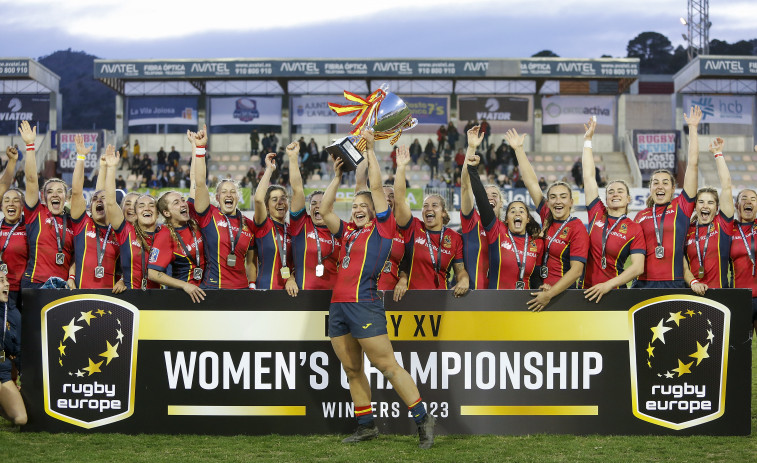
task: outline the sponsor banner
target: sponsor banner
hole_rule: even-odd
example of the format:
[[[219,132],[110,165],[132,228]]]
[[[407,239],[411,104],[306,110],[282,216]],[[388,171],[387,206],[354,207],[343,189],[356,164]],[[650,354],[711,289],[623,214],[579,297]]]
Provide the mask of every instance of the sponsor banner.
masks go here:
[[[420,188],[407,188],[406,200],[410,206],[411,210],[421,210],[422,208],[424,196],[424,190]],[[354,200],[355,190],[353,189],[343,188],[339,188],[337,192],[336,199],[336,203],[350,203]],[[304,188],[304,193],[306,197],[318,189],[312,188]]]
[[[373,60],[317,59],[261,60],[251,59],[122,61],[118,60],[94,60],[94,77],[99,79],[108,78],[147,78],[152,79],[201,78],[227,78],[330,77],[439,77],[569,77],[622,78],[637,77],[639,73],[639,59],[599,59],[591,60],[530,58],[530,59],[380,59]]]
[[[33,126],[39,123],[40,127],[38,130],[47,131],[49,121],[50,99],[49,94],[0,94],[0,133],[7,134],[16,134],[21,121],[27,120]]]
[[[28,77],[30,73],[30,59],[12,59],[0,58],[0,76],[7,77]]]
[[[499,121],[529,121],[529,104],[532,97],[511,97],[492,96],[488,97],[458,97],[459,120],[478,120],[485,119],[490,122]]]
[[[337,114],[328,107],[328,103],[340,99],[334,95],[324,96],[296,96],[291,98],[290,113],[293,125],[322,124],[339,124]]]
[[[680,141],[680,131],[633,130],[633,146],[642,176],[642,181],[649,181],[653,172],[659,169],[667,169],[675,174],[677,165],[677,151]]]
[[[705,95],[684,95],[683,102],[684,111],[687,113],[692,106],[699,106],[702,111],[702,122],[747,125],[752,125],[753,117],[753,112],[754,96]]]
[[[757,57],[745,58],[732,58],[720,57],[716,58],[710,57],[699,57],[700,65],[700,75],[728,76],[757,76]]]
[[[210,126],[241,125],[281,125],[282,121],[282,115],[281,111],[282,107],[281,97],[239,96],[241,97],[225,97],[211,98]]]
[[[190,191],[188,188],[139,188],[141,189],[131,190],[140,193],[148,193],[154,197],[159,198],[164,193],[172,191],[181,193],[184,195],[188,196]],[[252,197],[252,192],[251,188],[243,187],[238,189],[240,196],[238,207],[241,210],[252,210],[253,206],[251,199]],[[215,203],[215,188],[209,188],[211,199],[211,203]]]
[[[534,58],[530,59],[522,59],[520,65],[520,76],[566,77],[616,77],[623,78],[639,76],[639,61],[635,59],[613,60],[590,60],[586,59],[576,60],[556,58],[546,59]]]
[[[543,125],[577,124],[585,124],[591,116],[597,116],[597,124],[615,126],[615,96],[553,96],[542,98],[543,121]]]
[[[80,134],[83,138],[85,147],[90,147],[92,148],[85,160],[85,175],[89,176],[94,168],[99,168],[99,151],[102,145],[104,138],[103,132],[88,132],[73,131],[69,132],[58,132],[58,149],[57,170],[59,174],[66,173],[72,173],[76,163],[77,156],[75,142],[75,136]]]
[[[417,118],[419,125],[434,125],[436,126],[449,124],[449,97],[401,96],[402,100],[406,103],[413,117]]]
[[[448,291],[409,291],[398,304],[384,294],[388,332],[398,360],[416,382],[430,413],[438,417],[437,434],[517,434],[550,433],[587,434],[746,435],[750,434],[751,292],[743,289],[709,290],[706,299],[684,290],[619,290],[608,293],[599,305],[585,300],[581,290],[569,290],[551,302],[549,310],[536,314],[527,311],[528,291],[477,290],[457,299]],[[189,308],[187,296],[179,290],[127,291],[115,297],[107,291],[24,290],[24,388],[29,418],[28,431],[79,432],[253,434],[350,433],[356,424],[347,379],[326,335],[330,291],[300,291],[295,305],[285,291],[258,291],[241,302],[238,291],[211,291],[203,303]],[[416,433],[407,409],[382,374],[365,361],[377,423],[384,433]]]
[[[163,124],[192,125],[196,126],[198,122],[197,115],[198,101],[197,97],[129,97],[128,102],[128,126]]]

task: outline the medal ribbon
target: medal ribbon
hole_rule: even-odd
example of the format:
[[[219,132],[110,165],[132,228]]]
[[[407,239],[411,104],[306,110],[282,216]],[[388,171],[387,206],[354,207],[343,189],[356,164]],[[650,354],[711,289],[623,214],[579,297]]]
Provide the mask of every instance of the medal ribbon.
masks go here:
[[[225,215],[228,231],[230,243],[230,255],[235,255],[235,250],[240,238],[242,229],[242,223],[241,212],[237,209],[235,217],[239,222],[239,227],[235,237],[232,236],[232,226],[230,217]]]
[[[314,226],[314,231],[316,240],[318,265],[322,265],[322,262],[327,259],[333,254],[335,245],[334,236],[330,233],[331,243],[331,250],[328,255],[322,258],[322,253],[320,239],[318,231],[318,227]]]
[[[59,226],[55,217],[51,213],[50,216],[52,219],[56,236],[56,241],[58,252],[59,253],[63,252],[63,246],[65,239],[65,235],[67,224],[67,217],[64,212],[62,219],[63,225],[62,223],[63,233],[63,239],[61,239],[61,234],[59,230]]]
[[[433,252],[433,248],[428,230],[425,231],[427,241],[426,245],[429,251],[430,256],[432,264],[434,268],[435,281],[437,281],[439,271],[441,267],[442,251],[442,245],[444,234],[446,230],[446,226],[442,226],[441,234],[440,235],[438,245],[438,257],[436,260]]]
[[[96,237],[97,253],[97,265],[98,267],[102,266],[102,262],[104,257],[107,240],[109,235],[111,231],[111,225],[108,225],[105,236],[101,245],[99,234],[99,230],[96,224],[94,225]]]
[[[653,218],[655,233],[657,244],[657,246],[662,246],[664,227],[664,222],[666,214],[667,209],[670,204],[666,205],[661,217],[659,224],[656,215],[657,205],[653,206]]]
[[[755,259],[754,236],[755,232],[754,225],[749,225],[752,229],[752,233],[750,237],[751,247],[747,242],[745,235],[740,225],[737,223],[737,227],[740,233],[743,242],[746,249],[747,253],[749,259],[752,264],[752,277],[755,273]]]
[[[508,229],[508,235],[512,245],[516,258],[517,263],[519,270],[519,275],[518,280],[523,281],[524,274],[526,265],[527,252],[528,244],[528,235],[524,236],[523,261],[521,262],[516,243],[513,236]]]
[[[282,268],[287,267],[287,244],[286,240],[287,230],[287,225],[285,221],[283,224],[283,236],[280,237],[276,223],[272,221],[273,223],[273,232],[276,244],[280,252],[279,252]]]
[[[616,221],[608,230],[608,225],[610,216],[608,214],[605,219],[605,223],[603,229],[602,240],[601,257],[605,257],[606,253],[606,245],[609,235],[622,220],[626,218],[626,214],[622,214]]]
[[[568,222],[572,220],[572,216],[569,216],[560,226],[556,232],[549,240],[546,246],[542,263],[542,266],[546,266],[548,259],[549,255],[549,251],[553,242],[567,224]]]
[[[345,247],[346,253],[345,258],[349,260],[352,247],[358,238],[360,233],[361,229],[356,229],[351,232],[346,238],[348,242],[346,246]],[[350,238],[354,235],[356,236],[351,241]]]
[[[704,249],[700,249],[700,245],[699,230],[700,226],[697,221],[696,229],[695,244],[696,247],[698,260],[700,268],[700,272],[704,270],[704,261],[708,247],[709,241],[709,237],[712,227],[712,222],[709,223],[706,231]]]
[[[189,230],[192,235],[194,241],[195,251],[195,256],[196,268],[200,268],[200,262],[199,249],[197,237],[193,230],[190,227]],[[188,259],[191,261],[191,255],[189,251],[179,233],[177,231],[176,235],[179,242]]]
[[[19,220],[16,224],[14,224],[9,233],[2,248],[2,250],[0,250],[0,262],[3,262],[2,258],[12,236],[15,231],[22,222],[24,220],[20,219]]]

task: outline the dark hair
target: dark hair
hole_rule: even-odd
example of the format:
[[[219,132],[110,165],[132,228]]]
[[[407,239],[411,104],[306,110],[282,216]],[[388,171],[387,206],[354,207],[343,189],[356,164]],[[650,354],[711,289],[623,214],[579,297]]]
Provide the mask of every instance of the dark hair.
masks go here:
[[[656,174],[661,173],[665,173],[670,177],[674,191],[677,186],[677,182],[675,176],[669,170],[665,169],[658,169],[651,174],[650,179],[650,186],[651,184],[651,180]],[[651,207],[655,204],[651,193],[646,200],[646,207]]]
[[[518,200],[514,200],[507,205],[505,209],[505,221],[507,218],[507,213],[511,205],[518,203],[522,204],[525,208],[527,213],[526,234],[532,237],[537,237],[541,232],[541,227],[532,214],[530,207],[523,201]]]
[[[551,184],[547,189],[545,195],[547,199],[552,188],[559,186],[562,186],[568,189],[568,190],[571,195],[571,202],[572,200],[572,190],[571,186],[567,183],[562,181],[558,181]],[[554,220],[551,210],[548,210],[547,215],[543,223],[541,231],[544,234],[546,234],[551,225]]]
[[[706,193],[712,194],[715,199],[717,207],[719,208],[719,197],[718,193],[716,189],[711,187],[701,187],[697,192],[695,198],[695,205],[698,200],[701,194]],[[691,216],[690,223],[694,223],[698,222],[698,216],[695,209]]]
[[[282,191],[283,192],[285,196],[287,196],[287,192],[285,188],[283,186],[279,185],[269,185],[264,200],[266,207],[267,210],[268,208],[268,203],[270,199],[270,197],[273,191],[278,190]]]
[[[362,190],[355,193],[354,198],[356,198],[359,196],[367,196],[369,199],[371,206],[375,213],[375,205],[373,201],[372,194],[373,193],[369,190]]]
[[[22,201],[24,200],[24,193],[19,189],[15,187],[11,187],[3,194],[3,198],[8,192],[14,191],[17,193]]]

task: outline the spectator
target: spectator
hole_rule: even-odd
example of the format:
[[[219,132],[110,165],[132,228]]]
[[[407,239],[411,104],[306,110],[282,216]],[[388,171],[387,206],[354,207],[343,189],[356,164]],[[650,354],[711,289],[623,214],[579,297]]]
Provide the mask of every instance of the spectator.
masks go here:
[[[429,139],[424,150],[425,158],[425,162],[429,165],[430,169],[430,178],[433,179],[438,172],[439,155],[437,151],[434,147],[434,145],[431,139]]]
[[[161,147],[156,156],[157,156],[157,163],[158,171],[161,172],[165,171],[166,167],[167,159],[167,154],[163,148],[164,147]]]
[[[169,165],[171,165],[175,167],[178,167],[180,162],[180,155],[178,151],[177,152],[174,146],[172,146],[170,151],[168,155],[168,161]]]
[[[390,154],[390,156],[392,163],[392,171],[396,171],[397,165],[396,159],[397,153],[397,147],[395,144]],[[393,183],[394,182],[390,183],[393,184]]]
[[[417,164],[419,158],[422,154],[423,150],[420,143],[417,137],[410,146],[409,151],[413,165]]]
[[[571,169],[571,173],[575,183],[579,188],[583,188],[583,170],[581,160],[579,156],[574,163]]]
[[[135,143],[133,147],[133,152],[135,156],[141,155],[141,148],[138,140],[135,140]]]
[[[120,189],[125,190],[126,188],[126,182],[122,175],[119,175],[115,183],[116,187],[116,189]]]
[[[447,136],[448,148],[450,152],[454,152],[456,148],[456,144],[459,138],[459,133],[452,121],[450,121],[447,127]]]
[[[482,149],[487,149],[489,146],[489,137],[491,133],[491,125],[483,117],[480,125],[480,130],[484,135],[481,146]]]
[[[461,148],[460,150],[459,148],[455,156],[455,163],[457,167],[457,168],[462,169],[463,165],[465,161],[465,153],[463,149]]]
[[[538,184],[542,191],[546,191],[548,185],[544,176],[541,176],[539,179]]]
[[[250,134],[250,144],[251,148],[250,155],[252,156],[258,154],[259,145],[260,141],[259,136],[257,129],[253,129]]]
[[[128,169],[132,169],[131,163],[128,156],[128,151],[126,147],[126,145],[122,145],[122,147],[118,149],[120,160],[119,169],[123,169],[125,164]]]
[[[446,126],[442,125],[437,129],[436,135],[437,133],[437,140],[438,142],[437,147],[438,145],[437,151],[441,153],[444,149],[447,139]]]

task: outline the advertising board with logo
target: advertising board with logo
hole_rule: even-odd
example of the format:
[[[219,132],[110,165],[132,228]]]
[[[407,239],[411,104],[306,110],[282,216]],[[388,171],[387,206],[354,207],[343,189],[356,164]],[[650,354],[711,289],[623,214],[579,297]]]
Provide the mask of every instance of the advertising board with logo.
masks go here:
[[[449,291],[409,291],[399,303],[385,293],[387,328],[399,361],[417,383],[430,413],[437,417],[437,434],[516,434],[549,433],[586,434],[749,435],[751,427],[751,310],[751,292],[741,289],[710,290],[704,298],[683,290],[628,290],[608,292],[600,305],[585,300],[581,290],[567,290],[538,315],[527,310],[528,291],[478,290],[456,299]],[[179,290],[127,291],[115,297],[108,291],[23,290],[24,392],[29,418],[27,431],[226,434],[298,434],[351,432],[356,422],[347,379],[327,337],[330,291],[301,291],[294,301],[285,291],[255,291],[242,298],[239,291],[209,291],[204,302],[190,307],[188,297]],[[406,408],[383,375],[365,361],[377,423],[384,433],[411,433],[415,427]]]
[[[282,104],[281,97],[239,96],[241,97],[217,97],[211,98],[210,109],[210,126],[246,125],[281,125],[282,117]]]
[[[104,136],[104,132],[58,132],[58,150],[57,169],[58,173],[69,173],[73,172],[76,162],[77,155],[76,150],[75,139],[76,135],[81,135],[84,141],[84,146],[91,149],[85,160],[85,175],[90,175],[93,169],[99,167],[99,151],[101,147]]]
[[[707,95],[684,95],[683,102],[683,109],[688,115],[689,109],[693,106],[699,106],[702,111],[702,122],[709,123],[717,123],[747,125],[752,125],[753,117],[754,96]]]
[[[49,95],[19,94],[15,95],[11,94],[0,94],[0,134],[12,134],[16,135],[18,127],[22,121],[26,120],[33,126],[39,124],[38,133],[43,133],[49,131],[49,121],[50,99]]]
[[[501,121],[527,121],[530,113],[529,109],[530,97],[520,97],[492,96],[488,97],[458,97],[459,120],[478,120],[485,119],[490,122]]]
[[[633,146],[642,176],[642,180],[648,181],[656,170],[661,169],[665,169],[675,174],[677,166],[677,151],[680,141],[680,131],[675,130],[671,131],[649,130],[633,130]]]
[[[129,97],[128,102],[128,126],[160,124],[189,125],[197,126],[197,113],[198,101],[197,97]]]
[[[615,96],[551,96],[542,98],[543,122],[544,125],[579,124],[585,124],[592,116],[596,116],[598,125],[609,125],[611,126],[615,124]]]

